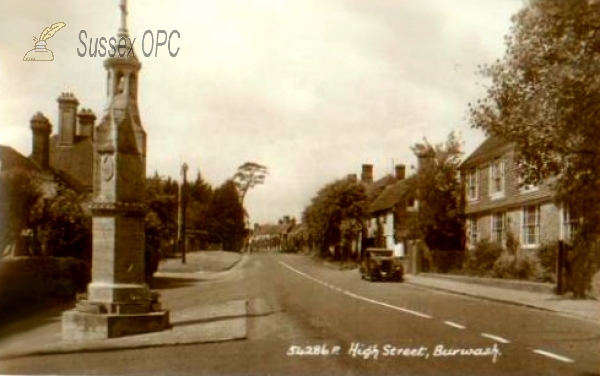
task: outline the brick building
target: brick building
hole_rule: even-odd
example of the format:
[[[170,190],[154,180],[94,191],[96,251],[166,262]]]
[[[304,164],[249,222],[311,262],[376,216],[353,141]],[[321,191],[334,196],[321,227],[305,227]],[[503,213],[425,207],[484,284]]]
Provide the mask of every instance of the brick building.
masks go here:
[[[515,145],[496,137],[489,137],[461,164],[461,175],[464,182],[466,202],[465,212],[467,219],[466,223],[467,247],[471,250],[481,239],[487,239],[504,245],[509,231],[518,239],[521,251],[534,251],[544,244],[561,239],[568,240],[574,224],[569,220],[568,211],[562,209],[553,202],[553,196],[550,184],[546,182],[537,186],[529,186],[523,185],[516,169],[515,154]]]

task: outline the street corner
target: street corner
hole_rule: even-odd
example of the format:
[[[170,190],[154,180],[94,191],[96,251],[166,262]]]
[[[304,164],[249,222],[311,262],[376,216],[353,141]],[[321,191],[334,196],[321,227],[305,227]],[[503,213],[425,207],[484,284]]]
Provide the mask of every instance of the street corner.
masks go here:
[[[226,302],[195,307],[177,312],[172,312],[171,328],[161,331],[115,338],[104,339],[66,340],[60,338],[60,333],[53,333],[54,342],[46,341],[37,342],[29,341],[28,346],[21,346],[13,350],[9,349],[0,353],[0,360],[6,360],[34,356],[115,351],[159,347],[222,342],[247,339],[248,335],[247,320],[248,312],[246,300],[232,300]]]

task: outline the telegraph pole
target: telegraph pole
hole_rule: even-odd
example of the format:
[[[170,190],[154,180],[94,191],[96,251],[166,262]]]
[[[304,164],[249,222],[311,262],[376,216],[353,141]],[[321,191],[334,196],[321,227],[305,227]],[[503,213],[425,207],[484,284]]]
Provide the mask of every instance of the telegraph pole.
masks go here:
[[[178,244],[182,257],[182,263],[185,264],[186,262],[186,237],[185,233],[186,225],[186,211],[187,199],[185,196],[187,192],[186,185],[187,187],[187,174],[188,166],[184,162],[181,168],[182,182],[179,187],[178,218]]]

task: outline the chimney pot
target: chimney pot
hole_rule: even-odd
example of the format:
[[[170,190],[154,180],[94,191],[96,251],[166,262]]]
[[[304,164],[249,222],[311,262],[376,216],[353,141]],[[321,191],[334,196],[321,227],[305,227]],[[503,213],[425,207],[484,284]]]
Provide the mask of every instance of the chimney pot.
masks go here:
[[[52,130],[52,126],[47,118],[40,112],[39,112],[34,115],[30,121],[33,135],[32,136],[32,159],[38,163],[41,167],[45,169],[49,167],[49,156],[50,134]]]
[[[363,164],[362,167],[361,181],[368,184],[373,183],[373,165],[371,164]]]
[[[78,136],[89,137],[93,137],[94,125],[96,119],[96,115],[89,109],[84,108],[80,110],[77,116],[78,117],[79,127],[78,132]]]
[[[75,141],[77,122],[77,108],[79,103],[73,93],[66,92],[61,94],[57,100],[59,107],[59,140],[61,145],[73,145]]]
[[[397,180],[401,180],[405,179],[406,171],[406,166],[403,164],[399,164],[395,166],[395,175]]]

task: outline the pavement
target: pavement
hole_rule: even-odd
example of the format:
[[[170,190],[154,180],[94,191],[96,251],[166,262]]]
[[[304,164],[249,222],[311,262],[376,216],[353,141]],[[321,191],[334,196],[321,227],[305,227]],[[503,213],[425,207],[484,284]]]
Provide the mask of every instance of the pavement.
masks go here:
[[[528,283],[520,287],[518,282],[513,282],[510,287],[499,287],[478,283],[471,283],[445,277],[418,274],[414,275],[405,275],[405,281],[410,284],[433,289],[470,296],[482,299],[554,312],[558,314],[593,321],[600,324],[600,301],[592,299],[575,300],[566,295],[557,295],[553,293],[540,291],[530,291]]]
[[[247,327],[248,301],[240,299],[203,305],[183,306],[170,312],[171,329],[163,331],[117,338],[94,340],[62,340],[62,332],[61,311],[52,311],[35,316],[14,324],[19,331],[12,330],[12,335],[0,338],[0,360],[4,360],[30,356],[108,351],[219,342],[246,339],[248,331]],[[180,260],[166,260],[161,266],[155,276],[176,280],[189,281],[193,278],[199,282],[217,279],[230,272],[243,258],[240,254],[217,251],[192,253],[188,255],[186,264],[182,266]],[[11,332],[10,327],[6,332]]]

